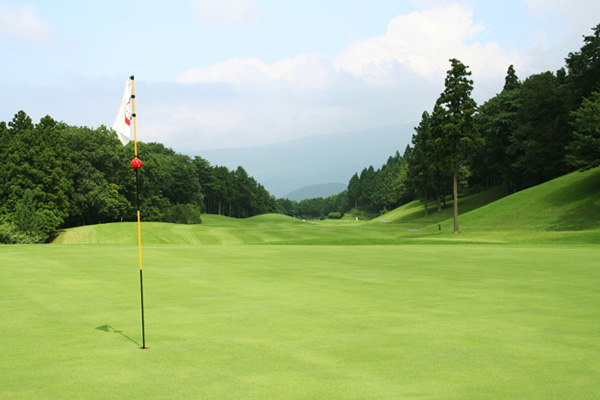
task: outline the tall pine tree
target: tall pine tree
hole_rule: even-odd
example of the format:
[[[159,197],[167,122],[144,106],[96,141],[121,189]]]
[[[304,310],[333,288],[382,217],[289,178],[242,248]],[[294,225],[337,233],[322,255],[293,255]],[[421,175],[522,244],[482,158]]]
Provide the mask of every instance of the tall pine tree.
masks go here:
[[[453,177],[454,223],[454,232],[459,233],[458,216],[458,170],[467,150],[480,144],[481,140],[473,119],[476,109],[476,103],[471,97],[474,82],[468,77],[472,74],[463,63],[456,59],[451,59],[451,68],[447,73],[445,80],[445,89],[437,100],[437,105],[442,108],[442,123],[439,130],[440,134],[434,139],[437,149],[447,157],[452,169]]]

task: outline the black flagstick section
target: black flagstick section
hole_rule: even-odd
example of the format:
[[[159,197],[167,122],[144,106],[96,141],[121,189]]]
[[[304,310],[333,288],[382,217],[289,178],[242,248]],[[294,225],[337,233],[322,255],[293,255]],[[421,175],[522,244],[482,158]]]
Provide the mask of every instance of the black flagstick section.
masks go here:
[[[139,349],[147,349],[150,347],[146,347],[145,334],[144,298],[143,291],[143,271],[140,264],[140,284],[141,306],[141,311],[142,333],[142,347]],[[139,225],[140,212],[139,203],[139,170],[135,170],[136,178],[136,204],[138,220]],[[141,248],[140,251],[141,254]]]

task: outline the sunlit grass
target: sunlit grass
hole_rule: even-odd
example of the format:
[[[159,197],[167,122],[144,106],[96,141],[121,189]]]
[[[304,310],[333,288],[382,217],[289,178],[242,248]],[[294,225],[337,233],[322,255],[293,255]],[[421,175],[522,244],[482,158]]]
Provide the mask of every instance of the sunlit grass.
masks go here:
[[[297,399],[314,398],[343,399],[454,398],[501,399],[598,398],[597,375],[600,365],[600,295],[599,252],[595,248],[552,246],[455,245],[349,246],[147,245],[144,250],[147,350],[141,350],[137,248],[129,245],[42,245],[0,247],[0,335],[2,342],[0,398],[104,399],[108,398]]]

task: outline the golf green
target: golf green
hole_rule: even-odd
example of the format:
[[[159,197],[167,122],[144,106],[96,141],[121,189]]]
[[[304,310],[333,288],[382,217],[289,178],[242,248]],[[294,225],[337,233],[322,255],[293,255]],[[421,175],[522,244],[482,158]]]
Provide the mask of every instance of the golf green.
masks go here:
[[[0,246],[0,399],[504,399],[600,399],[600,251],[594,246],[536,245],[390,245],[386,246],[224,245],[148,245],[144,247],[144,281],[147,351],[142,349],[137,246],[114,244],[76,245],[72,244]]]

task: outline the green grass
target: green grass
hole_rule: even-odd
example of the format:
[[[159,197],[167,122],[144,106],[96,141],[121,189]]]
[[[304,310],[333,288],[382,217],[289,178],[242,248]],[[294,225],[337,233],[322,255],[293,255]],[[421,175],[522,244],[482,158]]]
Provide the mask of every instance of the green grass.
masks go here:
[[[0,247],[0,335],[2,343],[0,398],[105,399],[198,399],[396,399],[401,398],[432,399],[596,399],[600,394],[597,378],[600,368],[600,296],[599,251],[594,248],[570,248],[559,246],[220,246],[152,245],[144,247],[147,350],[137,350],[141,342],[136,247],[117,245],[48,245]]]
[[[409,237],[403,229],[391,229],[381,224],[368,224],[364,222],[348,221],[304,221],[279,215],[268,215],[240,220],[221,216],[205,215],[203,219],[204,223],[199,225],[181,225],[153,222],[142,222],[142,239],[145,244],[231,245],[250,244],[365,244],[382,243],[386,241],[396,242],[401,239],[398,235]],[[137,244],[137,232],[136,223],[114,223],[69,229],[59,236],[54,243],[69,244],[87,243],[92,244]]]
[[[429,199],[428,208],[428,216],[425,218],[423,201],[414,201],[374,219],[375,223],[383,221],[400,224],[416,228],[420,228],[435,224],[453,217],[453,201],[451,200],[446,202],[446,207],[439,212],[437,210],[437,203]],[[493,202],[501,198],[504,194],[504,190],[499,187],[471,195],[459,199],[459,212],[464,214]]]
[[[558,243],[569,244],[586,243],[596,245],[600,242],[600,167],[586,172],[575,172],[535,187],[524,190],[459,216],[461,234],[459,239],[495,240],[512,243]],[[452,231],[452,219],[441,222],[443,231]],[[428,226],[424,231],[434,232],[438,226]]]
[[[483,230],[491,229],[496,230],[518,230],[564,232],[595,230],[600,229],[600,169],[596,168],[585,172],[575,172],[535,187],[527,189],[495,202],[464,215],[464,223],[472,229]]]
[[[599,209],[600,169],[575,173],[488,204],[495,195],[493,191],[461,199],[462,209],[472,209],[460,216],[461,234],[453,234],[448,213],[423,219],[420,204],[412,203],[374,221],[302,221],[278,215],[266,215],[243,220],[207,215],[200,226],[142,222],[147,350],[141,350],[137,229],[135,222],[73,228],[62,233],[54,244],[0,246],[0,399],[566,399],[600,399],[600,290]],[[405,230],[417,226],[418,232]]]

